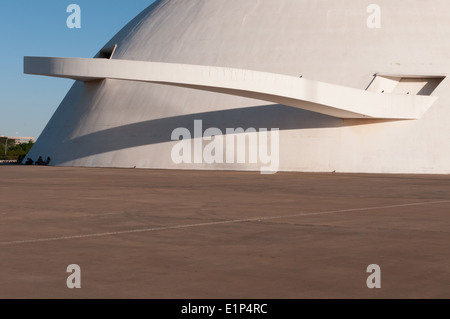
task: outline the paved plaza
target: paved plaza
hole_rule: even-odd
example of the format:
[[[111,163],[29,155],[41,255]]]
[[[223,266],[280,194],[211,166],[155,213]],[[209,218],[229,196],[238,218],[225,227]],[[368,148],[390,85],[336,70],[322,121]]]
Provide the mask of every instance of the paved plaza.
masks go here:
[[[79,168],[24,166],[0,166],[0,298],[266,298],[450,298],[450,176],[319,174],[285,173],[262,175],[257,172],[176,171],[154,170]],[[67,265],[76,264],[81,268],[81,289],[67,289]],[[381,266],[381,289],[369,289],[365,283],[369,275],[366,271],[371,263]]]

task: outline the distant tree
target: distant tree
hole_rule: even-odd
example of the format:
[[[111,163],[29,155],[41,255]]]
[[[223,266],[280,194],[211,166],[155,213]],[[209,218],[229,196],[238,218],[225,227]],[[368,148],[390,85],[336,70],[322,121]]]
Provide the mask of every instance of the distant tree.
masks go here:
[[[27,143],[23,143],[19,144],[14,148],[22,151],[23,155],[25,155],[30,151],[34,144],[34,143],[30,141]]]
[[[16,159],[20,157],[18,156],[26,156],[33,146],[34,144],[31,140],[27,143],[15,144],[15,140],[11,139],[12,140],[8,139],[7,146],[7,157],[11,159]],[[6,138],[0,138],[0,158],[3,158],[5,153],[5,146]]]
[[[9,151],[9,148],[15,146],[15,144],[14,140],[7,139],[6,137],[1,137],[0,140],[0,158],[3,158],[5,155],[5,149],[6,139],[7,141],[7,147]]]

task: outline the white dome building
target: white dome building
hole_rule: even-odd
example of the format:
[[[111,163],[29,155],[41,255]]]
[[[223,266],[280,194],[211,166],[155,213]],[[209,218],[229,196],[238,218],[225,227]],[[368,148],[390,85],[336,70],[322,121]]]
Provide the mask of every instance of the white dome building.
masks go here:
[[[446,0],[425,1],[415,0],[379,0],[375,6],[372,1],[350,0],[188,0],[160,0],[149,7],[127,25],[92,59],[25,58],[25,73],[73,78],[77,80],[51,119],[28,156],[33,159],[51,157],[54,166],[126,167],[172,169],[259,170],[266,166],[275,171],[385,173],[450,173],[450,87],[446,75],[450,70],[450,2]],[[239,144],[230,130],[255,129],[246,139]],[[192,140],[177,141],[180,135],[186,137],[191,133]],[[216,137],[202,139],[197,133],[201,122],[201,135]],[[239,160],[242,144],[246,155]]]

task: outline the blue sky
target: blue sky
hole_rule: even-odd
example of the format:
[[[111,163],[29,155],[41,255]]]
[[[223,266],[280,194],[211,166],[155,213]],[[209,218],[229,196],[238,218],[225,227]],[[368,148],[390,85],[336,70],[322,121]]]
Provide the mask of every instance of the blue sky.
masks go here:
[[[133,18],[153,2],[153,0],[38,0],[15,0],[1,2],[0,11],[0,135],[13,136],[30,136],[37,138],[72,85],[74,81],[54,78],[27,75],[23,75],[23,56],[88,57],[93,57],[105,43]],[[81,9],[81,29],[68,29],[66,21],[70,14],[65,11],[70,4],[78,4]]]

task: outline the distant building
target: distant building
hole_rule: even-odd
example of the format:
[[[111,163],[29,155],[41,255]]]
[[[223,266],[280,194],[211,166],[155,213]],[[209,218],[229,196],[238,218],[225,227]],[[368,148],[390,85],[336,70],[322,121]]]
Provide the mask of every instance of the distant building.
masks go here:
[[[27,143],[31,141],[33,144],[34,142],[34,137],[9,137],[9,139],[13,139],[15,140],[15,144],[18,145],[18,144]]]
[[[9,140],[14,140],[16,145],[24,143],[26,143],[30,142],[30,141],[34,143],[34,137],[14,137],[4,136],[0,136],[0,138],[7,138]]]

